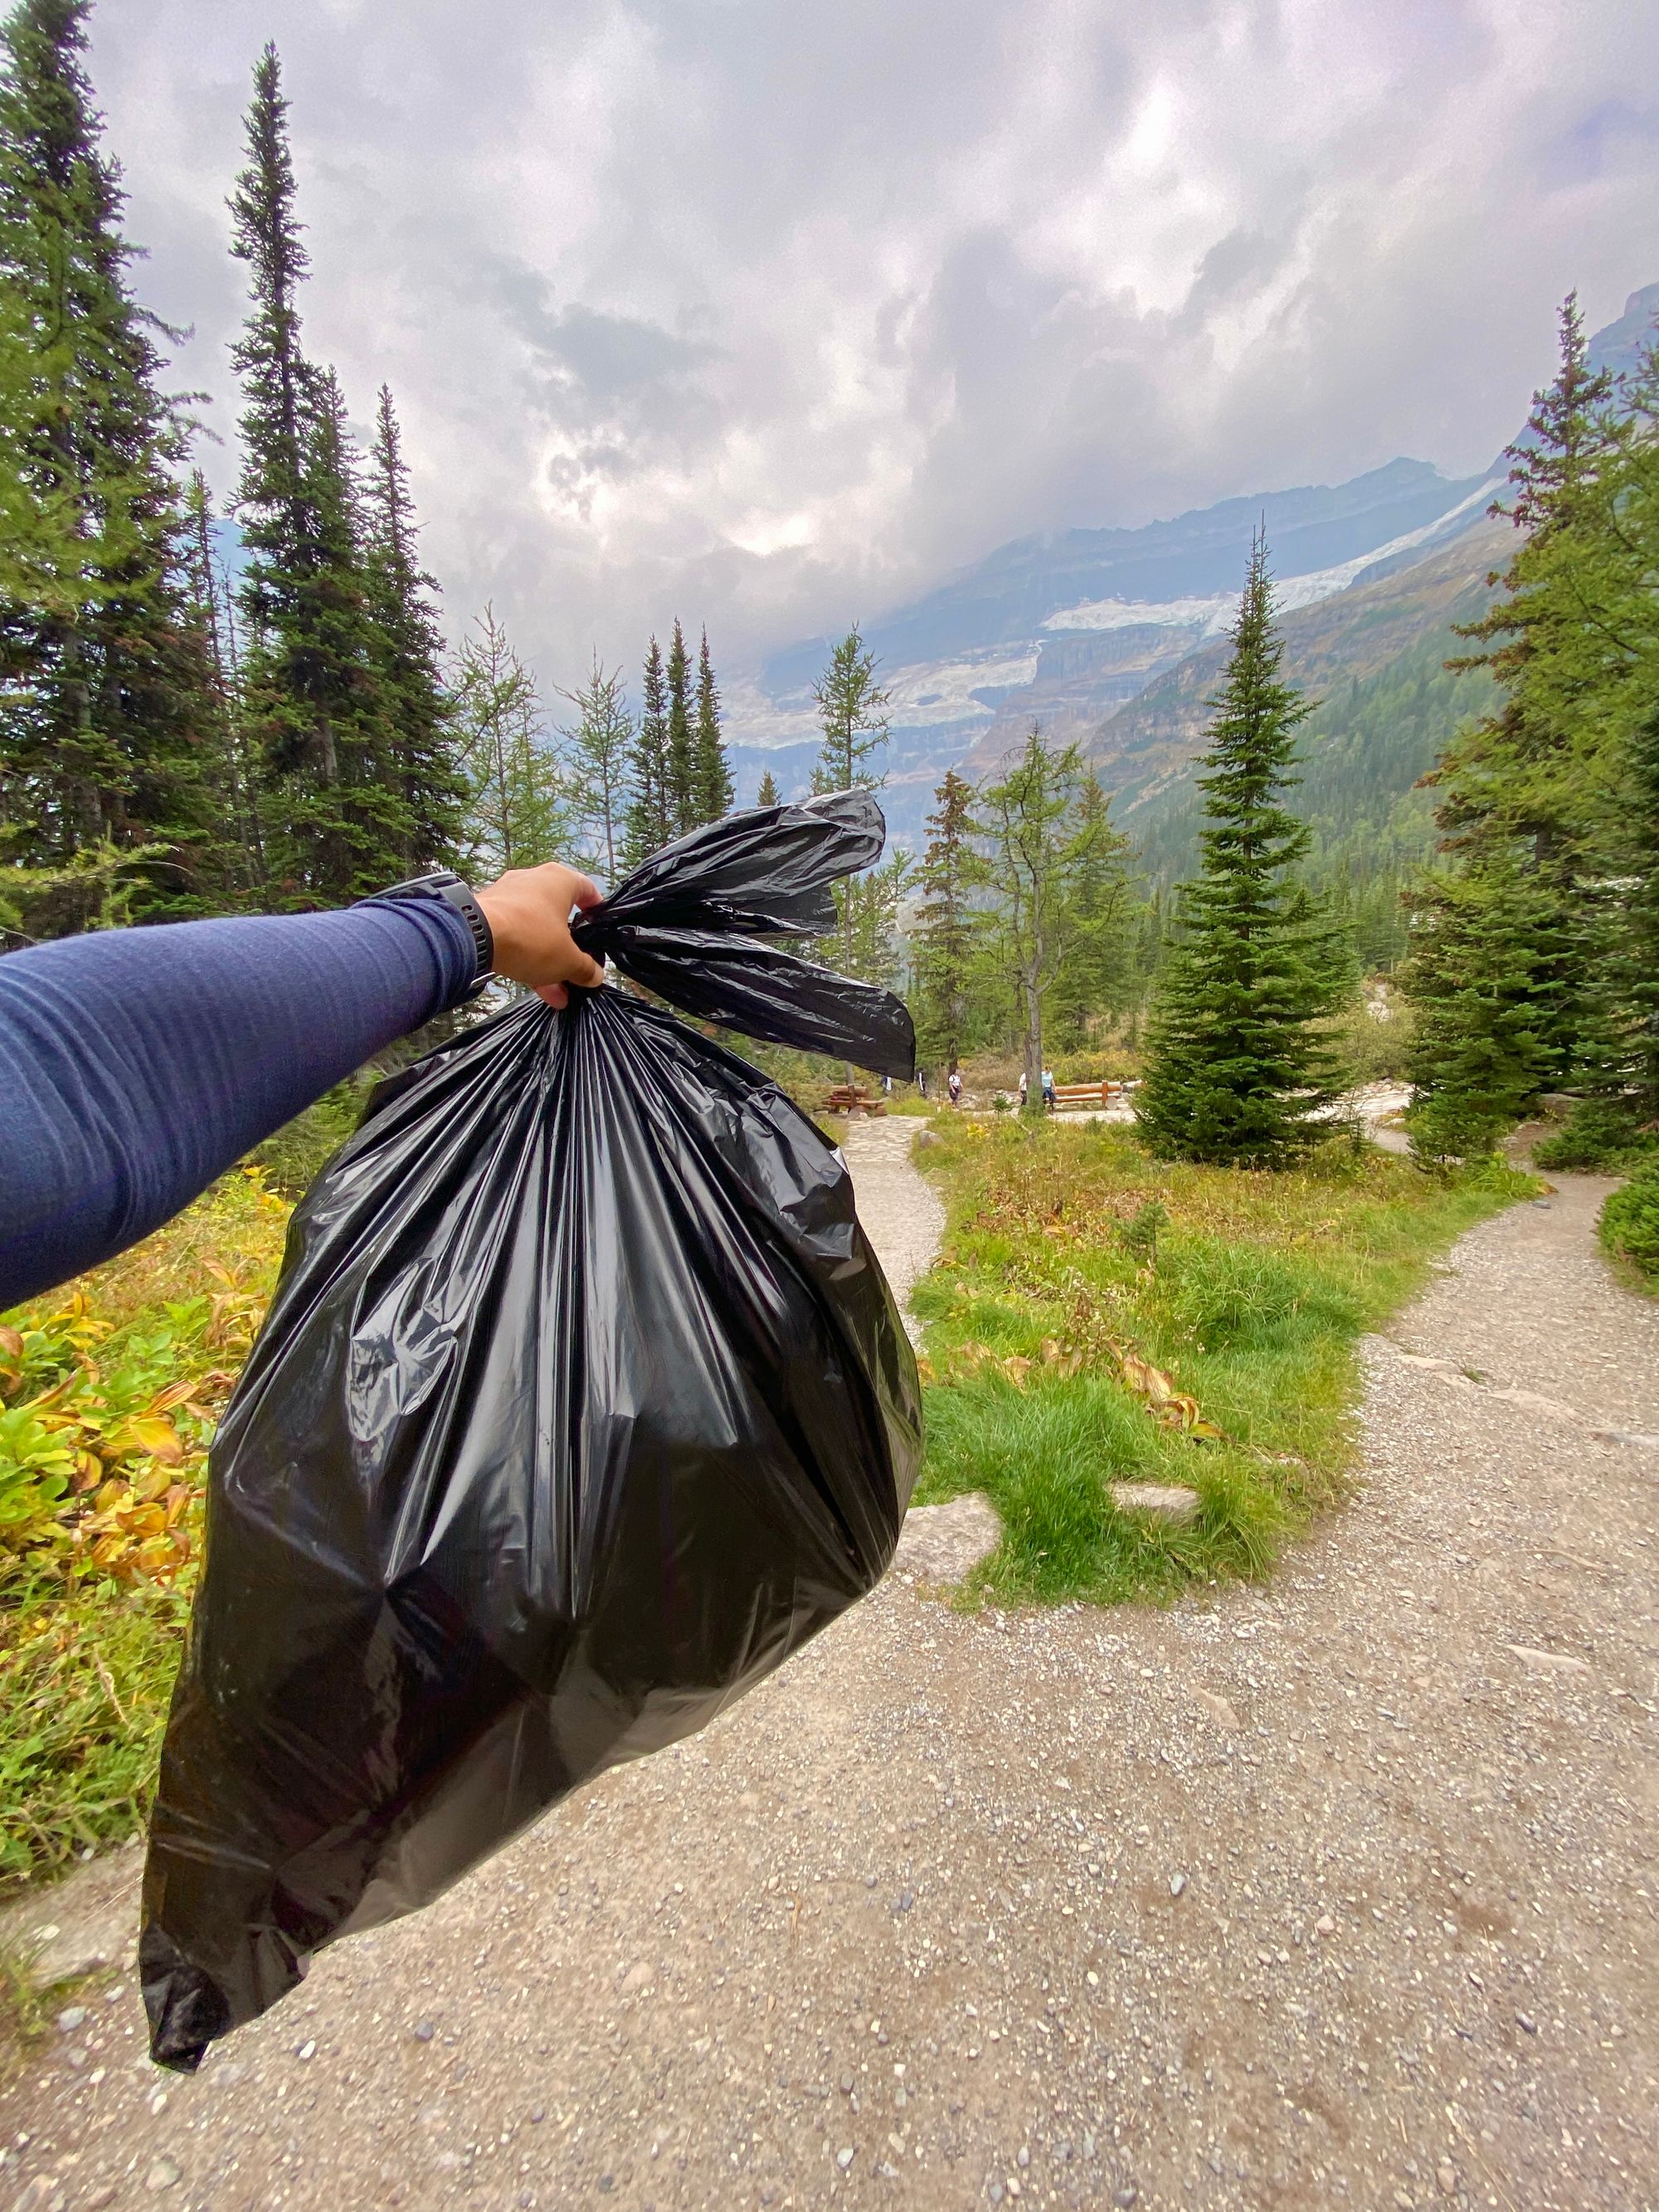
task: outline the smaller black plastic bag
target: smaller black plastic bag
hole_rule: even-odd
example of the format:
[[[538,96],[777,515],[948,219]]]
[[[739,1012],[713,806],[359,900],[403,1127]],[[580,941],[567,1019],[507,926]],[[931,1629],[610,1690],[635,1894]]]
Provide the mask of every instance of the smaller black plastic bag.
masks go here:
[[[362,1127],[326,1166],[295,1212],[277,1293],[211,1449],[205,1566],[166,1740],[146,1871],[141,1969],[156,2061],[180,2069],[296,1984],[319,1947],[422,1905],[581,1782],[694,1732],[875,1584],[890,1563],[920,1459],[916,1366],[836,1152],[774,1082],[657,1006],[610,987],[577,993],[562,1014],[530,998],[441,1048],[377,1093]],[[587,947],[697,1016],[908,1077],[915,1036],[900,1001],[754,939],[832,928],[830,881],[878,857],[884,825],[867,793],[731,816],[657,854],[577,926]]]

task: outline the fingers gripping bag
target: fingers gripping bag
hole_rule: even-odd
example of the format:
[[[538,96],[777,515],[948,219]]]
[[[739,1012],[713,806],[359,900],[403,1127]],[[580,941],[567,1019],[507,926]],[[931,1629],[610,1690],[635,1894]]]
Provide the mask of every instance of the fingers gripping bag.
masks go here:
[[[166,1739],[146,1870],[140,1962],[155,2059],[179,2070],[297,1984],[319,1947],[421,1907],[582,1782],[692,1734],[874,1586],[890,1561],[920,1459],[916,1366],[836,1151],[773,1081],[655,1003],[610,985],[554,1012],[532,996],[443,1045],[376,1092],[362,1128],[327,1164],[295,1212],[276,1298],[212,1446],[204,1571]],[[867,793],[730,816],[659,852],[576,926],[584,947],[697,1018],[908,1078],[915,1036],[900,1002],[765,942],[833,928],[832,881],[878,857],[884,824]]]

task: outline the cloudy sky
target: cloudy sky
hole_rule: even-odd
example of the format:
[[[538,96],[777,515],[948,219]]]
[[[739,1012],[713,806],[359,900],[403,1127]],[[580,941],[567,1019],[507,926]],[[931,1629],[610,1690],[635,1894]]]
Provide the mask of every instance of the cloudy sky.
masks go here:
[[[304,307],[309,349],[337,366],[360,420],[383,379],[397,394],[451,627],[491,598],[549,686],[573,680],[593,646],[632,665],[646,629],[706,621],[721,661],[882,612],[1011,537],[1078,524],[1135,523],[1233,494],[1343,477],[1406,453],[1464,474],[1488,461],[1549,369],[1553,303],[1577,283],[1593,326],[1659,274],[1659,9],[1637,0],[100,0],[93,70],[128,185],[148,302],[194,330],[178,374],[214,393],[209,473],[230,483],[236,398],[226,354],[241,311],[241,267],[228,258],[224,198],[239,161],[250,67],[267,37],[282,52],[313,274]]]

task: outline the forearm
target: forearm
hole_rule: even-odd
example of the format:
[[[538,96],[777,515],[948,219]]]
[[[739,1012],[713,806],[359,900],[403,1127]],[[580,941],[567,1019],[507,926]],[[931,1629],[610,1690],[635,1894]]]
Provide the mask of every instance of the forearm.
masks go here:
[[[392,901],[324,915],[234,919],[88,934],[0,957],[0,1310],[83,1270],[144,1236],[197,1195],[239,1158],[376,1052],[467,994],[477,960],[465,921],[441,902]]]

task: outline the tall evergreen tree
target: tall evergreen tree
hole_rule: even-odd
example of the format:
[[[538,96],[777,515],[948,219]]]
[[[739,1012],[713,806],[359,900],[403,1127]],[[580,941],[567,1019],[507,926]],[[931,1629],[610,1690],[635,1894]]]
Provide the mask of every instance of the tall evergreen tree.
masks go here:
[[[1511,498],[1498,506],[1522,532],[1491,611],[1463,631],[1481,649],[1449,666],[1487,668],[1499,687],[1499,705],[1462,735],[1425,781],[1440,793],[1436,815],[1448,864],[1414,889],[1413,949],[1403,978],[1419,1008],[1422,1047],[1414,1122],[1434,1156],[1485,1149],[1540,1090],[1568,1083],[1609,1054],[1597,935],[1601,916],[1585,902],[1582,887],[1608,867],[1596,833],[1610,676],[1620,656],[1602,574],[1613,534],[1608,494],[1629,430],[1615,406],[1611,378],[1591,369],[1575,297],[1561,309],[1559,367],[1553,383],[1535,395],[1525,434],[1510,450]]]
[[[464,786],[457,759],[451,704],[441,676],[442,643],[435,605],[436,582],[419,565],[416,523],[392,392],[384,385],[379,392],[371,458],[366,568],[370,611],[379,633],[377,653],[382,710],[389,721],[392,784],[403,806],[405,871],[453,863],[461,839]]]
[[[362,493],[338,382],[303,355],[297,295],[308,265],[301,242],[278,55],[268,45],[257,64],[247,123],[247,161],[232,199],[234,253],[251,269],[251,312],[232,358],[242,378],[244,461],[237,507],[248,558],[240,596],[246,630],[243,678],[246,715],[273,797],[266,853],[278,896],[296,908],[333,903],[367,892],[404,872],[417,831],[399,784],[382,667],[383,642],[369,602]]]
[[[983,884],[986,872],[974,848],[974,789],[953,768],[935,791],[936,810],[927,820],[928,838],[919,871],[920,901],[912,943],[919,1043],[923,1055],[952,1067],[969,1046],[973,1030],[974,990],[981,977],[985,927],[990,917],[974,903],[974,892]]]
[[[1299,691],[1279,676],[1284,648],[1275,626],[1266,543],[1254,542],[1222,691],[1216,696],[1200,787],[1207,800],[1199,878],[1183,888],[1177,940],[1169,952],[1151,1021],[1148,1069],[1137,1108],[1142,1133],[1162,1156],[1247,1166],[1279,1165],[1320,1133],[1316,1114],[1334,1097],[1337,1074],[1318,1024],[1336,1009],[1347,974],[1328,925],[1309,908],[1291,871],[1308,848],[1308,832],[1282,803],[1295,781],[1295,731],[1310,710]]]
[[[595,848],[595,866],[604,872],[607,890],[619,880],[619,862],[626,845],[627,780],[635,741],[634,725],[626,704],[620,671],[606,671],[596,652],[588,681],[574,691],[562,694],[578,710],[575,722],[562,728],[569,779],[581,805],[590,839]]]
[[[7,427],[0,435],[0,495],[21,524],[0,568],[0,665],[9,701],[0,737],[0,784],[14,858],[52,867],[98,843],[164,856],[133,883],[134,913],[153,918],[198,910],[211,897],[209,811],[200,770],[206,671],[183,610],[182,518],[175,472],[187,431],[176,404],[161,393],[160,341],[175,337],[134,301],[118,167],[106,154],[84,63],[89,0],[22,0],[0,27],[0,283],[11,340],[0,386]]]
[[[691,715],[690,663],[678,617],[674,622],[665,666],[666,702],[666,811],[672,836],[683,836],[702,818],[697,810],[698,783]]]
[[[756,805],[762,808],[776,806],[781,803],[779,788],[770,769],[763,772],[757,793]]]
[[[720,698],[715,682],[705,627],[702,634],[696,682],[693,744],[693,776],[696,820],[702,822],[718,821],[732,810],[734,796],[734,787],[721,734]]]
[[[641,709],[631,770],[623,860],[628,869],[635,867],[678,834],[670,786],[668,703],[661,652],[653,635],[644,666]]]

